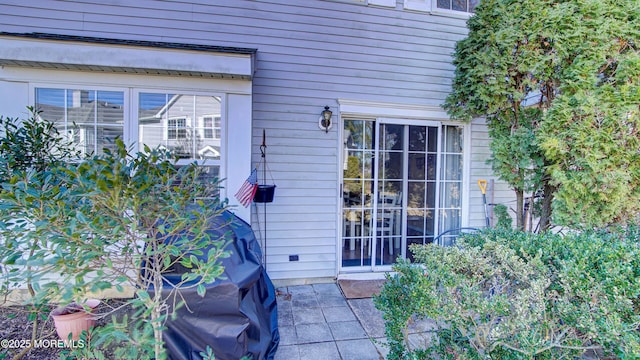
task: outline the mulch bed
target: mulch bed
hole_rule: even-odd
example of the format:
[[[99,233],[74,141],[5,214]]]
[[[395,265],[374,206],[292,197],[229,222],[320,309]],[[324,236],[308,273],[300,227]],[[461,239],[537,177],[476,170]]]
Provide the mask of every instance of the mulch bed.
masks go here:
[[[31,340],[33,327],[32,322],[28,320],[29,312],[29,307],[25,306],[0,306],[0,340],[2,340],[2,345],[0,348],[0,359],[12,359],[27,347]],[[59,359],[61,354],[65,349],[56,347],[59,338],[55,330],[53,319],[48,312],[54,308],[50,307],[44,314],[47,318],[38,320],[37,337],[41,346],[29,349],[21,359],[38,360],[46,360]],[[94,311],[97,314],[104,314],[109,312],[115,307],[122,305],[127,300],[119,299],[110,299],[102,302]],[[96,326],[100,326],[111,321],[111,316],[97,317]]]

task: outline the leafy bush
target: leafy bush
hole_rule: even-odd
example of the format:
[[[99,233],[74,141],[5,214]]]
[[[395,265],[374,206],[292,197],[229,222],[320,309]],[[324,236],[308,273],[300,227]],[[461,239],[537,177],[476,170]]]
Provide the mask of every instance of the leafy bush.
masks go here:
[[[127,285],[136,290],[136,296],[129,302],[136,311],[128,324],[114,324],[92,334],[93,345],[118,345],[117,358],[164,358],[162,334],[165,322],[182,303],[178,291],[192,287],[204,296],[204,283],[210,283],[222,275],[223,269],[218,260],[228,255],[225,236],[220,237],[209,230],[210,220],[224,210],[224,204],[217,197],[217,182],[207,183],[200,178],[200,169],[194,164],[178,167],[167,152],[145,148],[144,152],[132,154],[121,140],[117,139],[114,152],[107,149],[102,154],[70,163],[65,156],[50,159],[47,154],[69,155],[72,151],[55,151],[55,145],[61,144],[52,124],[34,115],[21,125],[13,120],[4,122],[5,138],[0,149],[0,168],[11,170],[2,173],[0,196],[0,255],[3,290],[7,291],[28,285],[35,312],[48,302],[79,303],[107,289],[121,290]],[[185,270],[181,281],[165,292],[152,290],[163,288],[164,274],[179,266]],[[80,357],[104,358],[102,351],[93,347]],[[30,144],[38,144],[32,150]]]
[[[389,359],[419,358],[476,359],[488,358],[505,359],[554,359],[581,356],[587,349],[629,360],[640,353],[640,236],[637,226],[611,232],[588,232],[567,235],[537,234],[500,230],[490,230],[464,236],[456,247],[445,248],[432,245],[412,246],[417,264],[401,262],[395,267],[397,274],[391,277],[375,301],[377,307],[383,311],[390,348]],[[436,321],[436,339],[421,349],[412,349],[406,335],[409,323],[416,318],[430,318]]]

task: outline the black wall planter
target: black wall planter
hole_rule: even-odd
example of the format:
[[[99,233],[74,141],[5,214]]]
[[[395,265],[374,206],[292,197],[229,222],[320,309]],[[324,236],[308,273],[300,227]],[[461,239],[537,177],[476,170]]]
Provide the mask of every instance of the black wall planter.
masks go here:
[[[276,185],[258,185],[255,196],[253,200],[254,202],[259,203],[269,203],[273,202]]]

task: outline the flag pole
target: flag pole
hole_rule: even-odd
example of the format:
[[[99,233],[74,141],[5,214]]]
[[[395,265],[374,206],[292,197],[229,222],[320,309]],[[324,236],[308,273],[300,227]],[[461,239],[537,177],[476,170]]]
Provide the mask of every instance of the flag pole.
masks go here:
[[[263,166],[263,185],[267,184],[266,183],[266,167],[267,169],[266,160],[266,131],[263,127],[262,142],[260,148]],[[265,272],[267,268],[267,221],[266,202],[263,203],[264,229],[264,247],[263,251],[264,255],[264,259],[263,261]]]

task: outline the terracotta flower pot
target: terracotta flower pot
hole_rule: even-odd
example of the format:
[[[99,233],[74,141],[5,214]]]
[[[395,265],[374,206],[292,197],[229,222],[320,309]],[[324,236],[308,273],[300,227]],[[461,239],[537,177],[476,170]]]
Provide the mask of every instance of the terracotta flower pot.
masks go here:
[[[89,332],[91,327],[95,326],[95,318],[92,310],[99,305],[100,301],[98,300],[89,300],[85,303],[90,309],[86,310],[81,306],[75,303],[70,304],[64,307],[58,308],[52,311],[51,315],[53,319],[58,336],[63,340],[68,340],[70,333],[72,340],[78,341],[83,330]]]

